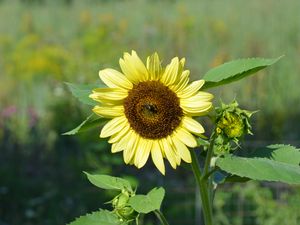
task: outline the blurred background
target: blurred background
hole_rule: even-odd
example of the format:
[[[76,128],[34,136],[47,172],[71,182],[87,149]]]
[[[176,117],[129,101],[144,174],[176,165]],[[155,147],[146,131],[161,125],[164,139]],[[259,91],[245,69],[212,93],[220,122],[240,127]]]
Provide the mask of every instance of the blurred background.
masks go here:
[[[194,225],[200,217],[194,210],[197,200],[192,173],[187,165],[174,171],[168,168],[166,177],[161,176],[150,162],[141,170],[126,166],[122,163],[122,154],[110,154],[109,146],[98,138],[100,128],[75,136],[61,136],[62,133],[75,127],[90,114],[90,107],[80,104],[69,92],[63,82],[82,83],[94,83],[98,81],[98,70],[108,67],[119,69],[118,60],[125,51],[136,50],[144,61],[149,54],[157,51],[166,65],[173,56],[186,57],[193,79],[199,79],[209,69],[232,59],[251,57],[273,58],[285,55],[278,63],[254,76],[233,84],[211,90],[215,95],[215,103],[219,104],[219,99],[228,102],[236,98],[242,107],[251,110],[259,110],[252,119],[254,135],[247,138],[242,147],[251,149],[274,143],[289,143],[300,147],[300,62],[300,0],[277,1],[273,0],[232,1],[208,0],[204,1],[146,0],[0,0],[0,225],[61,225],[71,221],[78,216],[97,209],[110,207],[102,203],[110,200],[114,194],[97,189],[89,184],[82,171],[97,172],[126,177],[137,184],[141,193],[145,193],[155,186],[165,186],[167,193],[162,209],[172,225]],[[246,182],[248,183],[223,185],[216,194],[215,209],[216,225],[255,225],[300,224],[300,187],[274,183]],[[145,216],[142,225],[160,224],[151,216]]]

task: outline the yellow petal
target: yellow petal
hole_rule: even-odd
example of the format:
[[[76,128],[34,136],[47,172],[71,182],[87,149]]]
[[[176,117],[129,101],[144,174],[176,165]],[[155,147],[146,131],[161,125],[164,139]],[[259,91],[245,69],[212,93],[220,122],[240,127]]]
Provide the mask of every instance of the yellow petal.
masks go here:
[[[126,164],[130,163],[136,152],[138,145],[140,137],[132,130],[130,130],[129,133],[128,137],[128,141],[126,147],[123,152],[123,155],[124,161]]]
[[[193,101],[196,105],[199,102],[207,102],[212,100],[214,96],[211,94],[207,92],[199,91],[198,92],[193,95],[194,96],[186,97],[188,98],[182,97],[182,98],[184,101],[192,103]]]
[[[121,130],[117,133],[111,136],[109,140],[107,141],[110,143],[114,143],[120,141],[122,137],[123,138],[125,136],[130,128],[129,124],[127,124],[129,123],[125,124],[122,130]]]
[[[204,80],[198,80],[193,82],[177,93],[178,97],[181,98],[186,98],[190,97],[198,92],[201,87],[202,87],[205,82]]]
[[[176,147],[173,141],[173,137],[172,139],[171,136],[168,136],[167,139],[170,144],[171,144],[174,154],[176,160],[176,164],[179,165],[181,164],[181,159],[180,155],[179,155]]]
[[[190,117],[186,116],[185,115],[182,119],[182,126],[188,130],[188,131],[193,133],[197,135],[200,135],[205,132],[205,131],[202,125],[195,120]]]
[[[127,118],[124,116],[119,116],[121,117],[117,117],[109,121],[102,129],[100,135],[101,138],[105,138],[110,136],[118,132],[123,129],[127,122]]]
[[[127,133],[123,136],[122,137],[118,142],[112,144],[111,152],[114,153],[122,151],[126,148],[128,142],[130,137],[129,134],[129,132]]]
[[[132,89],[133,85],[124,75],[116,70],[110,69],[106,69],[99,71],[99,74],[100,78],[108,87],[113,88],[117,88]]]
[[[151,151],[151,156],[154,164],[163,175],[165,175],[165,167],[162,152],[161,148],[158,141],[153,141],[153,143]]]
[[[211,102],[193,103],[195,102],[185,102],[182,100],[181,99],[180,105],[183,110],[185,114],[192,116],[198,116],[206,114],[212,107],[212,103]]]
[[[135,51],[132,50],[131,57],[131,61],[132,65],[134,65],[136,69],[136,70],[139,74],[143,74],[143,75],[146,81],[147,80],[149,79],[148,75],[148,71],[145,66],[144,64]]]
[[[160,139],[159,142],[161,146],[161,148],[163,148],[167,159],[172,167],[172,168],[176,169],[177,166],[176,159],[173,149],[171,145],[166,138],[162,138],[164,139]]]
[[[111,151],[112,153],[116,153],[122,151],[123,151],[126,146],[125,145],[121,146],[120,142],[116,143],[113,143],[111,147]]]
[[[187,59],[183,58],[180,60],[181,67],[184,68],[186,60]]]
[[[139,81],[139,77],[136,73],[136,71],[132,67],[121,58],[119,61],[119,64],[122,71],[130,81],[131,82],[134,84],[137,84]]]
[[[176,57],[172,59],[170,64],[168,65],[167,66],[160,80],[161,82],[167,86],[169,86],[173,84],[178,78],[178,75],[179,61],[178,57]]]
[[[190,147],[192,147],[192,148],[197,146],[197,142],[194,136],[185,129],[180,126],[174,131],[174,135],[182,142],[186,145]]]
[[[182,58],[179,62],[177,76],[177,82],[174,83],[178,83],[178,79],[180,78],[184,68],[185,62],[185,58]]]
[[[190,114],[191,116],[202,115],[209,111],[211,109],[212,105],[211,101],[213,97],[213,95],[209,93],[205,92],[199,92],[196,94],[188,98],[181,98],[180,101],[180,105],[183,110],[186,114]]]
[[[189,81],[189,75],[190,71],[189,70],[185,70],[181,75],[178,82],[170,86],[171,89],[176,93],[180,92],[180,91],[186,87]]]
[[[148,140],[143,138],[140,138],[140,140],[138,148],[135,155],[134,163],[137,168],[140,168],[144,166],[149,156],[152,146],[152,140]]]
[[[175,146],[177,150],[178,155],[186,162],[189,163],[191,163],[192,160],[191,159],[190,151],[189,150],[184,143],[179,140],[176,136],[173,136],[172,139]]]
[[[120,59],[119,62],[121,68],[123,72],[130,81],[135,84],[141,81],[145,81],[148,80],[148,72],[144,64],[140,59],[134,50],[131,55],[128,53],[124,53],[124,55],[123,59]]]
[[[154,54],[147,58],[147,61],[146,66],[149,72],[150,80],[158,80],[162,72],[162,69],[158,54],[156,53],[154,53]]]
[[[111,118],[120,116],[124,115],[124,107],[122,105],[119,105],[115,106],[106,107],[102,106],[95,106],[92,111],[98,115],[105,117]]]
[[[96,101],[103,102],[115,101],[119,101],[125,99],[128,95],[128,91],[120,88],[97,88],[99,89],[94,89],[92,94],[89,95],[89,97]]]

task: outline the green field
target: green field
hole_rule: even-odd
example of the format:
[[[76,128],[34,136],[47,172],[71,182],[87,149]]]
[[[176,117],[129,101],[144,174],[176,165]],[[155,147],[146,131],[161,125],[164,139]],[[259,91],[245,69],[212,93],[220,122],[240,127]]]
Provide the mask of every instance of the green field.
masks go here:
[[[118,62],[124,51],[136,50],[144,61],[150,53],[158,52],[165,66],[173,56],[185,57],[193,79],[199,79],[211,68],[230,60],[239,58],[258,57],[273,58],[284,55],[280,61],[257,75],[227,86],[213,90],[216,105],[220,99],[226,102],[236,98],[242,107],[253,111],[260,110],[254,117],[253,125],[255,135],[249,138],[246,146],[256,147],[259,143],[289,143],[299,146],[300,128],[300,89],[298,85],[300,81],[300,0],[277,1],[273,0],[259,0],[245,1],[239,0],[221,1],[130,0],[84,0],[0,0],[0,225],[63,224],[84,213],[103,206],[97,203],[109,200],[110,193],[100,196],[95,203],[96,190],[90,187],[81,171],[85,170],[122,175],[135,174],[143,185],[143,170],[148,177],[150,184],[146,184],[145,191],[155,185],[164,185],[179,198],[188,199],[183,203],[185,219],[177,220],[178,210],[169,195],[170,203],[165,205],[167,216],[174,219],[173,224],[193,224],[195,215],[193,210],[194,198],[193,190],[188,190],[185,197],[186,186],[190,182],[186,177],[191,172],[182,168],[176,173],[170,170],[168,176],[157,179],[158,174],[152,174],[152,164],[140,171],[130,167],[124,169],[121,156],[109,154],[108,146],[99,142],[97,130],[74,137],[67,137],[59,135],[80,123],[90,112],[90,108],[81,105],[69,92],[63,82],[82,83],[97,83],[99,70],[108,67],[119,69]],[[235,221],[230,221],[230,213],[222,208],[227,204],[218,202],[216,209],[220,218],[219,224],[262,224],[266,225],[283,224],[280,218],[264,211],[263,202],[257,195],[252,202],[258,205],[251,215],[249,220],[243,220],[241,215],[234,214]],[[261,193],[266,198],[270,208],[283,211],[291,221],[285,224],[297,225],[300,216],[296,217],[297,203],[290,203],[291,198],[274,194],[274,190],[268,191],[262,188]],[[299,204],[299,187],[288,191],[295,195]],[[221,192],[222,200],[232,198]],[[294,205],[288,212],[286,204]],[[186,179],[186,183],[179,182],[182,178]],[[280,205],[274,198],[281,199]]]

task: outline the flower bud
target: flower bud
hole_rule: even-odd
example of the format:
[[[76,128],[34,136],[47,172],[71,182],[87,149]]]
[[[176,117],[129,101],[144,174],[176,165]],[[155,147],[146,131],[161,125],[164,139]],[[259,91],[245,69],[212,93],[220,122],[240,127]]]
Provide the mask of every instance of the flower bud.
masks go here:
[[[217,137],[215,140],[214,150],[216,154],[222,154],[227,153],[234,149],[231,144],[231,140],[238,146],[239,140],[246,134],[252,134],[251,130],[251,126],[249,121],[251,116],[254,112],[247,111],[242,109],[238,107],[238,102],[234,101],[227,105],[221,102],[221,107],[216,107],[216,128],[215,130]]]
[[[246,110],[242,110],[242,109],[238,107],[238,103],[235,101],[231,102],[233,103],[227,105],[223,103],[222,103],[221,107],[216,108],[216,123],[217,125],[216,132],[220,134],[221,133],[231,139],[239,138],[245,134],[252,134],[251,130],[251,126],[249,122],[251,115],[255,112],[251,112]]]
[[[132,207],[127,204],[131,196],[135,194],[133,193],[131,193],[126,190],[122,190],[122,192],[112,200],[112,205],[116,214],[123,220],[128,220],[133,219],[136,217],[136,213]]]
[[[241,137],[244,133],[244,129],[245,127],[243,121],[244,120],[235,113],[227,112],[226,111],[222,117],[221,117],[217,123],[217,132],[219,133],[224,132],[224,133],[227,137],[232,139]]]

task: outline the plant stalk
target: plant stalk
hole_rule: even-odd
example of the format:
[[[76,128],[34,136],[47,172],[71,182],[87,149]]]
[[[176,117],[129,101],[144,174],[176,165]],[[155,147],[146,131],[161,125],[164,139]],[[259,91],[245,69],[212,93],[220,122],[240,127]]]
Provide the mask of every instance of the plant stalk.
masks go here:
[[[202,179],[207,176],[209,172],[210,164],[213,153],[214,144],[216,136],[214,132],[211,138],[209,148],[208,148],[205,162],[204,167],[202,178]]]
[[[200,194],[200,198],[203,211],[205,225],[212,225],[212,205],[210,199],[210,193],[208,189],[209,185],[208,184],[208,179],[206,178],[203,179],[202,176],[199,163],[195,152],[192,150],[191,152],[192,162],[191,164],[192,168],[196,181],[197,182]]]
[[[162,214],[160,210],[155,210],[154,212],[157,217],[160,221],[162,225],[169,225],[166,219],[163,214]]]

